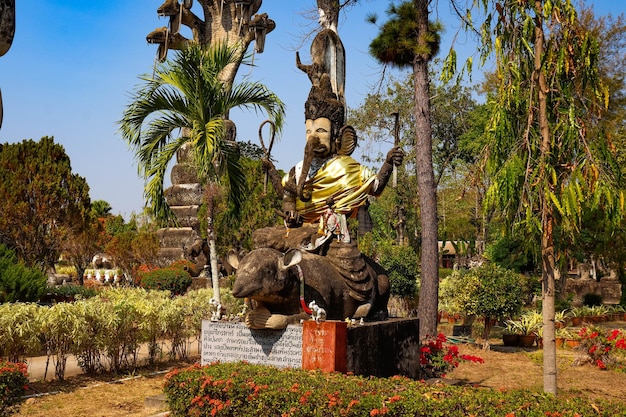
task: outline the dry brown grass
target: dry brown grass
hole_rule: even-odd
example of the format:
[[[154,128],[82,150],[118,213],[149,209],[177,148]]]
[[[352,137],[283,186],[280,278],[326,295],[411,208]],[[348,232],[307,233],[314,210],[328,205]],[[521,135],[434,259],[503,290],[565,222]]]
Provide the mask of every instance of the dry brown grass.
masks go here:
[[[194,362],[190,361],[165,364],[161,364],[157,367],[145,368],[133,375],[112,375],[108,374],[96,376],[79,375],[68,378],[64,381],[36,381],[30,383],[31,390],[26,395],[38,395],[27,399],[22,405],[19,412],[13,416],[48,417],[83,417],[87,416],[106,417],[147,417],[160,413],[162,409],[151,407],[146,407],[145,402],[147,398],[161,394],[166,373],[176,367],[190,366]]]
[[[62,393],[27,399],[16,416],[49,417],[80,417],[91,416],[114,417],[141,417],[154,415],[160,410],[153,408],[148,409],[144,406],[144,402],[147,397],[162,393],[163,375],[153,377],[140,377],[116,383],[104,384],[97,381],[86,382],[86,386],[78,387],[63,387]]]
[[[37,382],[32,384],[34,393],[59,391],[59,393],[28,399],[22,406],[20,412],[15,416],[48,417],[83,417],[87,416],[106,417],[150,417],[164,410],[145,407],[144,402],[147,397],[161,394],[166,370],[172,368],[175,364],[161,365],[160,369],[146,369],[134,376],[111,376],[89,377],[82,375],[69,378],[63,382]],[[466,384],[497,389],[526,389],[543,391],[543,384],[541,350],[536,349],[524,350],[518,349],[505,351],[500,341],[492,340],[492,350],[486,351],[470,345],[459,344],[460,352],[480,356],[485,360],[485,364],[462,363],[459,367],[449,374],[448,378]],[[626,372],[610,371],[602,371],[590,365],[576,367],[572,366],[575,355],[571,350],[560,349],[557,356],[559,365],[558,382],[560,396],[578,396],[626,401]],[[181,363],[180,366],[186,366],[190,363]]]

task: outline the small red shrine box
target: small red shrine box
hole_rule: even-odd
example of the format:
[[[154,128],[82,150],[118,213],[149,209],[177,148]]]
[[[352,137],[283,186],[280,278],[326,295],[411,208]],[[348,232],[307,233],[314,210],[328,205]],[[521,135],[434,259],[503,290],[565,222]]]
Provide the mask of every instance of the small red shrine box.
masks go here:
[[[325,372],[346,372],[347,368],[347,323],[342,321],[326,321],[318,323],[312,320],[303,322],[302,359],[302,368],[310,370],[319,369]]]

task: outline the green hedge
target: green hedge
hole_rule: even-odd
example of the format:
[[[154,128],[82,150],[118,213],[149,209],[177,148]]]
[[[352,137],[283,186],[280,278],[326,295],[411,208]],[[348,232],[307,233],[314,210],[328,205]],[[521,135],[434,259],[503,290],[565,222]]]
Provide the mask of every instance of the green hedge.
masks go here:
[[[7,416],[18,410],[17,404],[28,388],[27,365],[24,363],[19,363],[5,362],[0,359],[0,416]]]
[[[82,285],[69,284],[67,285],[62,285],[48,288],[45,294],[40,301],[45,303],[48,302],[71,301],[78,299],[90,298],[96,296],[97,290],[93,288],[86,287]]]
[[[154,270],[146,273],[141,279],[140,284],[141,287],[149,290],[166,290],[175,295],[184,294],[191,285],[192,283],[192,279],[189,273],[181,268],[171,267]]]
[[[37,301],[44,292],[47,285],[47,279],[45,275],[41,270],[34,268],[30,268],[18,261],[14,251],[3,244],[0,244],[0,303],[13,302],[32,302]]]
[[[200,337],[202,320],[211,318],[216,307],[209,303],[214,294],[212,289],[200,289],[188,292],[182,296],[172,297],[169,291],[149,291],[138,288],[106,288],[90,298],[83,298],[71,303],[61,302],[46,306],[29,303],[10,303],[0,304],[0,358],[5,357],[13,362],[24,361],[27,357],[48,352],[56,364],[54,371],[56,379],[64,379],[66,359],[70,355],[75,355],[80,366],[87,373],[133,369],[138,366],[137,352],[141,344],[147,343],[149,347],[149,361],[154,362],[161,359],[166,355],[171,358],[186,358],[189,353],[189,341]],[[234,298],[227,289],[221,289],[221,300],[228,313],[234,315],[242,310],[243,300]]]
[[[554,396],[527,390],[500,391],[483,388],[436,385],[431,385],[401,377],[381,378],[350,376],[342,374],[290,369],[280,369],[244,363],[220,363],[205,367],[195,366],[169,373],[164,387],[172,417],[195,416],[228,416],[247,417],[270,416],[328,416],[428,416],[465,417],[469,416],[494,417],[513,416],[518,417],[573,416],[611,416],[626,415],[626,403],[587,400],[580,398],[560,398],[556,402]]]

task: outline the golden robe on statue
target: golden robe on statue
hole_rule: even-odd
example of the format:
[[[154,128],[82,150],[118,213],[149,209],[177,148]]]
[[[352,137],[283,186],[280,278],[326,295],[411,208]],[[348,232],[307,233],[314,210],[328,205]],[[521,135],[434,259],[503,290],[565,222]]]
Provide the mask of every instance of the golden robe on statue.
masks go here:
[[[307,177],[304,188],[311,191],[312,199],[306,203],[297,198],[296,209],[307,223],[317,222],[326,208],[326,200],[331,196],[334,201],[334,211],[347,217],[355,216],[358,208],[365,203],[370,191],[372,184],[378,178],[369,169],[363,166],[348,155],[338,155],[325,162],[313,173],[311,177]],[[296,178],[298,178],[302,167],[300,162],[296,167]]]

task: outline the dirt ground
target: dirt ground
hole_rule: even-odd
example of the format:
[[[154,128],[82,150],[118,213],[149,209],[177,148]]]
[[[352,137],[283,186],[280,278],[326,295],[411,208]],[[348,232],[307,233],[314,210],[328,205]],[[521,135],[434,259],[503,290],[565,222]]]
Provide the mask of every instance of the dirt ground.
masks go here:
[[[133,374],[123,375],[112,375],[88,376],[82,374],[70,377],[63,381],[31,381],[27,399],[21,404],[20,411],[13,416],[60,417],[82,417],[86,416],[105,417],[143,417],[154,416],[165,410],[161,402],[150,401],[151,398],[161,395],[165,376],[168,371],[177,367],[183,367],[191,365],[193,361],[188,362],[168,363],[151,369],[147,368]]]
[[[477,347],[463,346],[459,347],[462,352],[482,357],[486,362],[482,364],[463,363],[448,375],[448,378],[459,380],[463,383],[497,389],[527,389],[539,391],[543,391],[542,351],[536,348],[530,349],[515,349],[505,348],[501,345],[494,344],[491,350],[485,351]],[[557,349],[557,383],[560,396],[583,396],[589,398],[600,398],[612,400],[626,401],[626,371],[602,370],[592,365],[572,366],[577,353],[567,349]]]
[[[172,364],[155,369],[147,369],[134,375],[91,378],[81,375],[69,378],[64,382],[33,382],[31,394],[54,393],[27,399],[16,416],[77,417],[91,416],[102,417],[149,417],[163,412],[162,408],[146,406],[146,398],[160,394],[166,372]],[[473,345],[459,344],[460,352],[482,357],[485,364],[463,363],[448,375],[447,379],[453,382],[497,389],[512,389],[521,388],[542,391],[543,384],[542,367],[542,351],[536,348],[528,349],[513,349],[503,347],[499,340],[492,340],[492,350],[484,350]],[[566,396],[570,395],[626,401],[626,371],[603,371],[590,365],[575,367],[572,364],[576,354],[570,350],[560,348],[557,355],[558,361],[558,379],[559,395]]]

